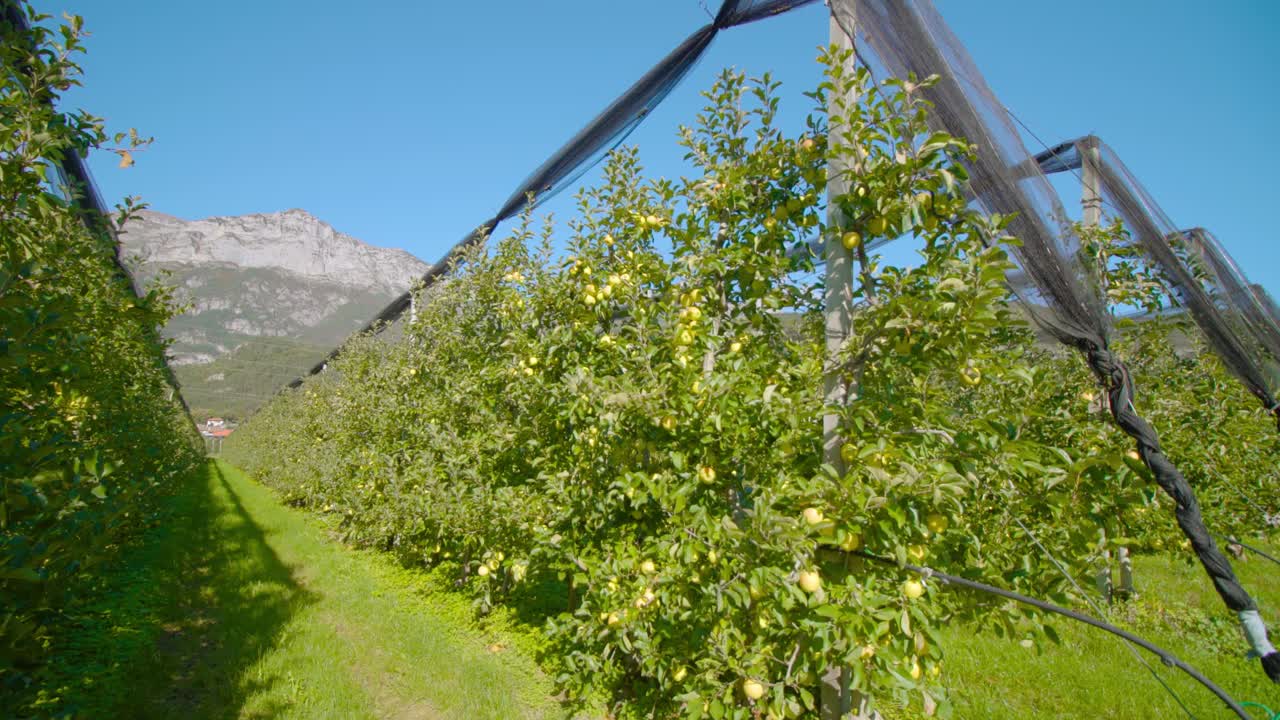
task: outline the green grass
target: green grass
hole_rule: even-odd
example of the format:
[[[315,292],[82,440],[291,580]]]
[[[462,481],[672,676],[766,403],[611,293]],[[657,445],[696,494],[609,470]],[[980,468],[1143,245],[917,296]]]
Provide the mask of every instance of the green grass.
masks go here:
[[[943,630],[947,672],[957,718],[1035,718],[1039,720],[1098,718],[1167,720],[1188,717],[1115,636],[1060,617],[1053,625],[1062,638],[1061,646],[1044,641],[1029,649],[1012,640],[959,625]],[[1243,659],[1244,642],[1231,613],[1224,608],[1201,568],[1164,555],[1135,557],[1135,585],[1140,597],[1111,611],[1109,620],[1159,645],[1202,672],[1240,702],[1262,703],[1280,712],[1280,688],[1266,680],[1258,661]],[[1254,554],[1232,565],[1258,603],[1269,626],[1276,629],[1280,615],[1280,567]],[[1175,668],[1164,667],[1153,655],[1142,653],[1198,719],[1236,717],[1209,692]],[[890,715],[901,719],[923,717],[913,710]],[[1274,552],[1275,543],[1260,548]]]
[[[552,686],[517,640],[505,636],[500,628],[476,628],[466,602],[454,593],[423,592],[433,586],[430,576],[401,568],[386,555],[351,550],[331,540],[318,520],[283,505],[268,491],[225,464],[216,463],[175,497],[172,518],[126,555],[122,564],[103,584],[107,594],[96,605],[75,610],[51,655],[57,659],[46,671],[40,714],[70,713],[83,718],[517,718],[562,717],[567,713],[551,699]]]
[[[515,718],[566,717],[570,712],[553,700],[551,683],[532,658],[542,649],[539,629],[502,610],[478,626],[468,596],[451,590],[445,574],[402,567],[386,553],[352,550],[333,540],[322,519],[281,505],[275,496],[231,467],[216,462],[179,492],[165,521],[123,554],[117,566],[97,579],[99,600],[69,611],[57,633],[34,714],[97,718]],[[957,718],[1099,718],[1167,720],[1186,716],[1117,638],[1064,619],[1055,623],[1063,644],[1039,643],[1032,648],[960,624],[943,629],[947,672]],[[1260,702],[1280,711],[1280,690],[1265,679],[1257,662],[1239,657],[1244,643],[1199,566],[1158,555],[1135,558],[1139,599],[1115,608],[1110,619],[1168,649],[1209,676],[1240,701]],[[1254,556],[1234,564],[1274,628],[1280,603],[1280,567]],[[1177,671],[1145,656],[1199,719],[1231,717],[1208,692]],[[890,720],[919,719],[918,707],[889,711]]]

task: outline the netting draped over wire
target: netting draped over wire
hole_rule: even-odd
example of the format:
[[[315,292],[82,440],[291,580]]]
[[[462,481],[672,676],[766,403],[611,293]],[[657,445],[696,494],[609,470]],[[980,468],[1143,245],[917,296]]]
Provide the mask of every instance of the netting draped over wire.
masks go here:
[[[804,6],[814,4],[820,0],[724,0],[713,21],[690,35],[584,127],[534,171],[513,191],[494,216],[479,224],[476,229],[455,245],[423,275],[419,282],[424,286],[433,283],[470,246],[481,240],[499,224],[521,212],[532,197],[535,203],[541,203],[569,186],[610,151],[618,146],[668,94],[679,84],[702,56],[720,30],[754,22]],[[406,291],[391,302],[359,332],[366,333],[399,318],[411,307],[412,291]],[[317,374],[341,351],[339,347],[313,367],[309,374]],[[296,388],[303,381],[300,377],[289,385]]]
[[[1225,604],[1236,613],[1254,652],[1261,656],[1265,672],[1274,681],[1280,682],[1280,655],[1270,643],[1255,603],[1236,578],[1230,564],[1205,527],[1194,492],[1178,468],[1165,456],[1155,431],[1133,408],[1134,385],[1125,364],[1109,350],[1109,316],[1102,296],[1078,258],[1079,241],[1070,230],[1066,214],[1048,180],[1024,145],[1008,114],[963,47],[928,0],[856,0],[856,26],[862,54],[890,75],[900,78],[938,76],[938,83],[920,91],[931,104],[930,125],[975,144],[977,158],[969,164],[971,201],[987,212],[1014,216],[1008,231],[1022,242],[1010,251],[1018,270],[1009,280],[1023,306],[1036,322],[1060,342],[1081,351],[1107,391],[1114,421],[1136,441],[1139,453],[1161,488],[1175,501],[1177,521]]]
[[[1258,341],[1270,356],[1269,363],[1280,363],[1280,311],[1275,302],[1263,288],[1250,282],[1212,232],[1198,227],[1183,231],[1203,258],[1207,269],[1224,300],[1234,307]]]
[[[1107,144],[1096,137],[1088,136],[1058,146],[1037,156],[1038,165],[1049,173],[1086,167],[1096,177],[1106,211],[1121,220],[1140,248],[1156,265],[1178,303],[1187,310],[1218,357],[1275,416],[1280,428],[1280,410],[1265,369],[1280,359],[1280,332],[1223,248],[1203,230],[1182,233]]]

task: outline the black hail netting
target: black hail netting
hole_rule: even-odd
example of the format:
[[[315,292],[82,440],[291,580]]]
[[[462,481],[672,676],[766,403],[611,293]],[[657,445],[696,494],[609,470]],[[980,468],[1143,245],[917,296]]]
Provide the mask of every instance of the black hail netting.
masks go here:
[[[1240,315],[1246,326],[1269,356],[1260,360],[1264,367],[1271,367],[1269,374],[1272,389],[1280,385],[1275,365],[1280,362],[1280,315],[1276,311],[1275,303],[1261,286],[1251,284],[1233,259],[1213,234],[1207,230],[1199,227],[1182,231],[1203,259],[1219,296]]]
[[[1250,352],[1250,345],[1239,336],[1209,295],[1196,275],[1180,257],[1173,243],[1187,248],[1187,240],[1136,180],[1114,152],[1104,144],[1100,143],[1096,170],[1104,199],[1124,221],[1129,231],[1159,268],[1179,299],[1192,315],[1216,353],[1276,417],[1280,428],[1280,409],[1268,386],[1266,378],[1258,363],[1260,352]]]
[[[981,148],[977,160],[969,166],[971,200],[987,212],[1014,216],[1008,231],[1025,242],[1013,255],[1018,271],[1011,281],[1038,323],[1060,341],[1074,345],[1082,338],[1093,344],[1105,344],[1110,327],[1098,295],[1075,260],[1076,239],[1060,225],[1066,215],[1050,182],[1041,174],[1017,174],[1012,169],[1026,166],[1029,156],[1006,113],[959,42],[929,3],[891,0],[857,0],[857,31],[864,41],[860,51],[894,77],[939,75],[939,82],[920,93],[931,102],[930,123]]]
[[[516,188],[494,216],[480,225],[452,248],[419,279],[423,286],[433,283],[466,248],[481,240],[501,222],[522,212],[531,196],[537,204],[555,195],[570,185],[611,150],[617,147],[681,81],[703,55],[720,30],[750,23],[818,2],[820,0],[724,0],[712,22],[694,32],[554,153]],[[356,334],[367,333],[402,316],[411,304],[411,289],[397,297]],[[339,347],[311,369],[310,375],[318,373],[341,351]],[[288,386],[298,387],[303,382],[301,377]]]
[[[940,81],[922,93],[934,105],[929,119],[934,128],[968,140],[976,146],[976,159],[969,164],[971,200],[989,213],[1016,214],[1008,229],[1022,244],[1011,251],[1019,272],[1009,280],[1033,319],[1062,343],[1080,350],[1108,392],[1113,420],[1137,442],[1140,455],[1162,489],[1175,500],[1177,521],[1225,604],[1236,613],[1254,651],[1261,656],[1264,670],[1273,681],[1280,682],[1280,654],[1270,645],[1255,603],[1242,586],[1205,526],[1193,491],[1179,470],[1163,452],[1156,431],[1137,413],[1133,405],[1134,385],[1125,364],[1108,349],[1109,316],[1102,297],[1077,258],[1078,241],[1070,231],[1067,216],[1049,182],[1024,144],[1005,110],[957,38],[951,32],[929,0],[856,0],[856,31],[863,41],[861,49],[888,73],[899,78],[938,76]]]
[[[1135,241],[1158,268],[1180,304],[1187,310],[1218,357],[1275,416],[1280,428],[1280,411],[1265,369],[1280,358],[1280,331],[1270,319],[1225,251],[1212,237],[1200,229],[1184,235],[1173,223],[1108,145],[1094,136],[1086,136],[1058,146],[1036,157],[1040,167],[1049,173],[1080,168],[1089,170],[1097,179],[1106,212],[1122,220]]]

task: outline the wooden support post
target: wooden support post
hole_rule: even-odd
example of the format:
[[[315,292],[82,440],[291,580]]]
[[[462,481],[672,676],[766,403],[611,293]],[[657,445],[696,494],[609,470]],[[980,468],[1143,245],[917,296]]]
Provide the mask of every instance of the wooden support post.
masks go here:
[[[825,344],[823,446],[823,459],[842,476],[846,469],[840,452],[843,441],[841,431],[842,417],[839,411],[856,393],[856,388],[850,388],[848,374],[839,370],[838,355],[851,331],[852,298],[853,294],[852,252],[844,247],[841,238],[846,222],[833,199],[849,192],[848,159],[833,149],[839,145],[842,132],[836,122],[829,122],[828,147],[832,149],[828,163],[828,214],[824,253],[825,263]],[[852,677],[848,669],[832,668],[821,678],[820,717],[824,720],[837,720],[846,716],[856,702],[860,708],[863,700],[852,698],[850,685]],[[856,0],[830,0],[829,32],[831,45],[844,50],[853,49],[856,23]],[[850,99],[833,97],[829,99],[828,118],[842,116]],[[846,71],[852,73],[855,61],[850,57]]]

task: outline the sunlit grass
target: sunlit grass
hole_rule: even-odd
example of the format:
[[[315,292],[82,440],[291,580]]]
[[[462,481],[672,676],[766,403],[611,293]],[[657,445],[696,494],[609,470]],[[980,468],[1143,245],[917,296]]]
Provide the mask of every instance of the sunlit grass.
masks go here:
[[[84,718],[501,718],[564,717],[568,712],[553,701],[550,681],[531,658],[540,649],[538,628],[502,611],[477,627],[468,596],[450,590],[443,574],[402,567],[384,552],[350,550],[334,540],[317,517],[282,506],[271,492],[220,463],[177,495],[172,516],[146,540],[124,554],[127,561],[101,580],[102,601],[71,612],[54,651],[39,712],[71,711]],[[1100,718],[1165,720],[1186,715],[1116,637],[1065,620],[1055,623],[1063,644],[1039,643],[1033,648],[959,624],[942,629],[956,718]],[[1116,607],[1109,618],[1179,655],[1241,701],[1262,702],[1280,711],[1280,693],[1264,678],[1257,662],[1242,659],[1243,641],[1199,566],[1160,555],[1136,557],[1138,600]],[[1280,602],[1280,567],[1255,556],[1234,566],[1274,627]],[[1198,719],[1230,716],[1206,690],[1151,656],[1145,656]],[[888,712],[893,720],[921,717],[912,708]]]
[[[128,565],[103,582],[110,593],[103,603],[78,611],[83,630],[60,646],[43,710],[72,710],[84,718],[519,718],[564,715],[551,698],[552,686],[527,655],[471,625],[457,598],[422,593],[423,574],[402,569],[382,554],[352,551],[329,539],[321,525],[303,513],[283,506],[267,491],[226,465],[211,465],[208,476],[195,480],[180,495],[166,528],[128,557]]]
[[[1055,719],[1098,718],[1166,720],[1188,716],[1116,636],[1064,619],[1053,623],[1063,640],[1060,646],[1044,641],[1029,649],[1012,640],[959,625],[943,629],[948,682],[952,689],[956,718],[1020,718]],[[1135,557],[1135,581],[1138,598],[1111,611],[1109,620],[1165,648],[1209,677],[1238,701],[1262,703],[1280,712],[1280,690],[1266,678],[1257,660],[1244,660],[1245,644],[1232,614],[1222,605],[1200,566],[1182,561],[1183,553]],[[1280,617],[1280,567],[1256,555],[1233,563],[1244,584],[1258,602],[1268,626],[1275,628]],[[1175,668],[1164,667],[1157,657],[1141,653],[1198,719],[1236,717],[1210,693]],[[918,718],[914,712],[890,713],[895,718]]]

